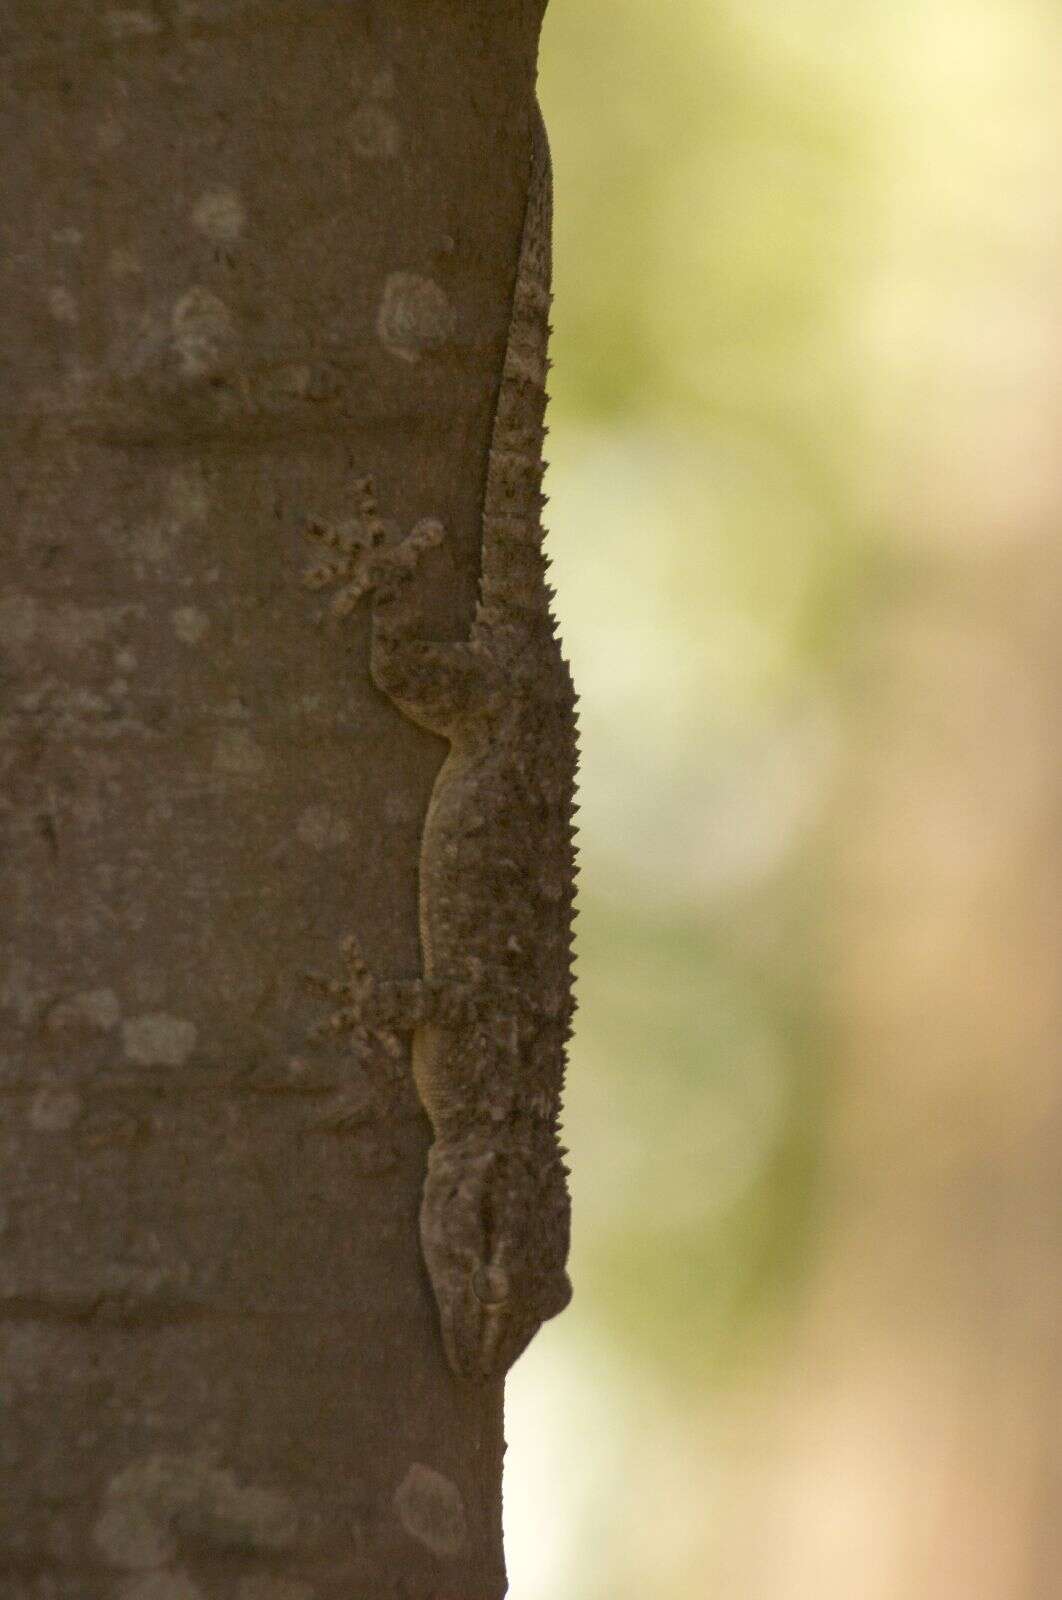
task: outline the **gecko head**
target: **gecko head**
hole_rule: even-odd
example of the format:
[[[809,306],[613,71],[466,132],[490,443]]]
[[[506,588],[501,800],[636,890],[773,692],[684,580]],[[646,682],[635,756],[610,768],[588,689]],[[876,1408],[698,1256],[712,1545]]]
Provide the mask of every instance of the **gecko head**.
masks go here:
[[[543,1322],[565,1308],[572,1294],[564,1266],[568,1249],[570,1208],[563,1164],[551,1136],[534,1145],[487,1147],[480,1139],[436,1144],[430,1153],[421,1214],[422,1246],[438,1304],[443,1341],[452,1369],[468,1379],[501,1378],[525,1348]]]

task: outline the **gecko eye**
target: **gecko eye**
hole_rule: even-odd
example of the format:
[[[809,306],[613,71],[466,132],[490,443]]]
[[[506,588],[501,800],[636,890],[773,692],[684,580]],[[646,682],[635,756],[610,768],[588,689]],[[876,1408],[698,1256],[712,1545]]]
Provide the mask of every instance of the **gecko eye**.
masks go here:
[[[471,1281],[473,1292],[480,1303],[489,1308],[501,1306],[510,1296],[510,1284],[508,1274],[501,1268],[481,1265],[473,1272]]]

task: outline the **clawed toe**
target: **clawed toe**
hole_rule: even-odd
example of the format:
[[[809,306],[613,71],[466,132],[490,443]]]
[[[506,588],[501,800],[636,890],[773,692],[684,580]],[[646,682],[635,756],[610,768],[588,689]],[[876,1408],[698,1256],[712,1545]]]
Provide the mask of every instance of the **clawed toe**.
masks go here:
[[[352,986],[349,982],[328,978],[321,974],[313,972],[303,972],[302,977],[304,984],[317,994],[329,999],[351,1003],[355,998]]]
[[[354,484],[355,518],[349,523],[331,524],[313,515],[302,525],[305,537],[333,553],[333,558],[317,564],[302,575],[305,585],[315,591],[340,584],[329,609],[339,618],[350,614],[364,595],[375,590],[383,601],[395,599],[395,590],[411,579],[421,554],[441,543],[446,533],[441,523],[431,518],[419,520],[405,538],[386,546],[388,526],[378,513],[372,480],[366,477]]]
[[[344,959],[347,965],[353,980],[358,983],[372,982],[370,972],[355,934],[349,934],[344,939],[341,946]]]

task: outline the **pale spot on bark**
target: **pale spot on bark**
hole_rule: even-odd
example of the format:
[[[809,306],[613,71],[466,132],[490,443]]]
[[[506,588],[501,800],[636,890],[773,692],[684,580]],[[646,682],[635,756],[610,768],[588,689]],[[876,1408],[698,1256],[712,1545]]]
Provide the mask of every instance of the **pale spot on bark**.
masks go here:
[[[108,988],[101,988],[75,994],[60,1001],[48,1011],[46,1018],[46,1028],[50,1033],[68,1030],[108,1030],[116,1026],[120,1016],[120,1004],[114,991]]]
[[[393,113],[385,106],[376,101],[368,101],[354,112],[348,122],[348,130],[355,153],[365,159],[392,159],[398,154],[401,144],[401,128]]]
[[[197,1040],[197,1027],[189,1020],[158,1012],[128,1019],[122,1026],[123,1046],[127,1057],[139,1065],[158,1065],[176,1067],[183,1065],[193,1050]]]
[[[463,1501],[457,1486],[441,1473],[421,1463],[413,1463],[394,1495],[395,1508],[404,1528],[409,1535],[438,1556],[455,1555],[464,1545],[467,1531]]]
[[[232,315],[224,302],[211,291],[201,286],[195,286],[187,291],[176,303],[171,314],[171,326],[175,344],[184,373],[190,377],[202,376],[215,368],[223,346],[232,338]]]
[[[51,238],[54,243],[74,248],[79,247],[83,242],[84,235],[82,230],[73,226],[67,226],[52,231]]]
[[[147,11],[138,9],[112,9],[106,13],[105,22],[108,31],[112,38],[118,40],[147,37],[159,32],[160,21]]]
[[[178,1570],[167,1572],[159,1571],[136,1577],[121,1585],[116,1600],[205,1600],[203,1592],[186,1574]]]
[[[309,394],[312,382],[312,370],[309,365],[296,363],[281,368],[278,373],[278,386],[285,392],[303,399]]]
[[[67,1131],[75,1124],[82,1112],[83,1102],[80,1094],[73,1090],[46,1085],[37,1091],[29,1108],[29,1122],[36,1131],[50,1133]]]
[[[173,1559],[183,1538],[198,1548],[232,1552],[277,1552],[291,1547],[297,1533],[297,1515],[288,1495],[272,1489],[240,1485],[232,1472],[221,1469],[200,1457],[158,1454],[128,1466],[111,1480],[106,1492],[106,1506],[94,1528],[95,1542],[112,1564],[129,1569],[163,1567]]]
[[[99,608],[66,603],[42,612],[42,620],[52,644],[66,653],[73,654],[90,645],[102,641],[122,616],[122,607]]]
[[[350,828],[346,821],[324,803],[307,807],[300,816],[296,825],[296,835],[302,843],[319,850],[337,847],[346,843],[350,837]]]
[[[138,659],[132,650],[124,648],[117,652],[114,659],[116,668],[127,673],[132,671],[138,666]]]
[[[245,222],[245,210],[240,197],[230,189],[218,189],[205,192],[197,201],[193,209],[192,216],[194,225],[209,238],[219,243],[234,243],[240,238]]]
[[[454,330],[455,314],[448,298],[440,286],[430,279],[406,272],[395,272],[386,281],[377,317],[377,335],[390,353],[404,360],[415,361],[426,351],[438,348],[450,338]]]
[[[243,728],[236,727],[224,729],[220,732],[215,743],[213,762],[215,770],[232,776],[250,778],[258,776],[265,770],[267,763],[265,753],[256,743],[249,732]]]
[[[51,288],[48,297],[49,308],[53,317],[58,321],[73,324],[78,322],[78,312],[76,302],[73,295],[69,289],[62,285]]]
[[[44,604],[29,595],[9,594],[0,603],[0,644],[17,655],[41,637],[48,645],[67,654],[73,654],[106,638],[109,632],[127,616],[130,608],[118,605],[107,607],[81,606],[70,602],[53,605]]]
[[[133,1500],[122,1497],[104,1511],[94,1527],[94,1541],[112,1564],[125,1568],[149,1568],[163,1565],[176,1554],[176,1543],[166,1526],[157,1521],[151,1509]]]
[[[205,612],[194,606],[176,608],[172,614],[172,621],[175,634],[180,641],[189,645],[196,645],[202,640],[209,628],[209,618]]]
[[[123,247],[115,247],[110,251],[107,264],[109,272],[116,277],[122,277],[140,274],[143,270],[142,262],[135,252]]]

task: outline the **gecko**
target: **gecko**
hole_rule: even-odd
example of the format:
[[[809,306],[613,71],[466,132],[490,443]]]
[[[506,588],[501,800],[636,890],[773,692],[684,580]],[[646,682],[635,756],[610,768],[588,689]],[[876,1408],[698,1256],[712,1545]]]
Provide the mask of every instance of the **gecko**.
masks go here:
[[[410,582],[423,555],[447,537],[438,520],[423,518],[405,537],[390,543],[370,478],[355,486],[357,517],[344,530],[310,519],[304,531],[329,553],[304,579],[313,588],[335,587],[331,609],[342,617],[371,595],[370,676],[409,719],[450,742],[427,806],[419,859],[419,927],[423,972],[412,979],[373,975],[354,937],[345,942],[347,977],[316,982],[336,1005],[329,1027],[358,1035],[411,1033],[413,1079],[433,1132],[419,1215],[421,1248],[436,1300],[445,1352],[456,1375],[476,1381],[502,1377],[544,1322],[567,1306],[570,1204],[559,1122],[566,1053],[574,1013],[572,955],[575,874],[576,696],[550,607],[541,495],[551,279],[552,169],[545,128],[535,105],[529,183],[505,353],[492,424],[482,511],[479,593],[469,636],[439,643],[419,638]]]

